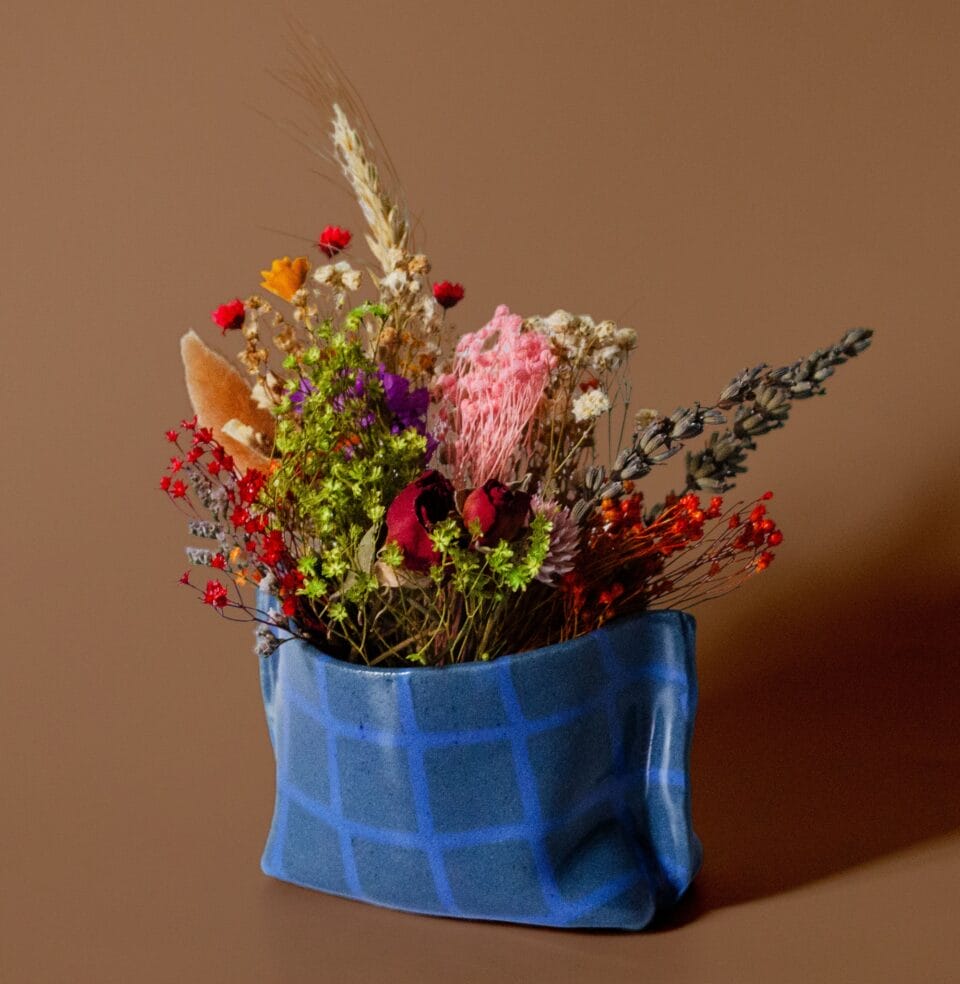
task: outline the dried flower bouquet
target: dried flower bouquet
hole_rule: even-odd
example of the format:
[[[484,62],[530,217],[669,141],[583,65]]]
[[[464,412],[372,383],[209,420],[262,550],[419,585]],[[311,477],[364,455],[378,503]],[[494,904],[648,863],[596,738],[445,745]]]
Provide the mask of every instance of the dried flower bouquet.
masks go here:
[[[187,387],[196,415],[166,433],[175,451],[160,487],[189,514],[189,533],[210,545],[187,547],[191,564],[211,571],[197,586],[189,569],[180,579],[221,615],[258,620],[258,651],[267,656],[275,649],[277,624],[335,657],[371,665],[437,665],[483,660],[578,637],[622,615],[658,608],[687,606],[728,591],[769,566],[783,537],[767,510],[768,492],[747,503],[725,500],[761,435],[785,425],[794,402],[821,394],[834,369],[870,345],[870,330],[850,329],[838,343],[779,369],[761,365],[738,374],[710,405],[691,404],[668,414],[632,407],[627,362],[638,341],[632,329],[564,311],[526,318],[500,305],[484,327],[455,338],[447,314],[465,295],[461,284],[432,278],[430,261],[416,250],[399,191],[383,177],[360,130],[336,102],[332,107],[332,151],[362,210],[374,266],[363,270],[350,261],[354,239],[347,229],[328,225],[316,239],[317,258],[280,256],[261,272],[264,294],[229,300],[211,314],[225,337],[243,339],[239,372],[192,331],[181,340]],[[640,480],[686,448],[685,465],[675,492],[656,503],[644,501]],[[239,589],[250,582],[277,599],[277,608],[263,612]],[[623,446],[608,465],[597,461],[600,426]]]

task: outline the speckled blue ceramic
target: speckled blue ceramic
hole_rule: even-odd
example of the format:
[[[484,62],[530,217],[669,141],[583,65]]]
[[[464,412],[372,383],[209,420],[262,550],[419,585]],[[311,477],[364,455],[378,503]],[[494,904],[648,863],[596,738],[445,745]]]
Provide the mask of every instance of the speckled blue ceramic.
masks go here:
[[[482,663],[443,668],[371,669],[334,660],[300,641],[289,641],[261,664],[263,697],[276,758],[276,803],[262,866],[269,876],[327,892],[413,912],[564,927],[641,929],[685,892],[699,867],[702,849],[691,828],[688,759],[696,701],[693,617],[668,610],[624,619],[571,642]]]

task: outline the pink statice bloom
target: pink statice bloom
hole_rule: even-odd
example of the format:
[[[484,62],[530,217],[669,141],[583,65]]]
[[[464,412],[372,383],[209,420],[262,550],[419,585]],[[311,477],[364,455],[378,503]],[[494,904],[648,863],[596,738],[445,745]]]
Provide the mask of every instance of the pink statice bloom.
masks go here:
[[[477,332],[463,336],[457,345],[452,372],[442,376],[439,381],[441,397],[449,416],[448,456],[453,469],[454,484],[459,488],[479,487],[491,479],[508,484],[518,451],[526,446],[530,436],[529,428],[557,362],[548,338],[538,332],[522,331],[523,319],[501,304],[490,322]]]

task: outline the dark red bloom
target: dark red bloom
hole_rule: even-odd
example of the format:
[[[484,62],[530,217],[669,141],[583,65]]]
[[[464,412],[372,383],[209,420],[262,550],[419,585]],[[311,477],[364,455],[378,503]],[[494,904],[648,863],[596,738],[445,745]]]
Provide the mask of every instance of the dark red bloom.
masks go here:
[[[160,480],[160,490],[169,492],[172,480],[169,475],[163,475]]]
[[[182,481],[178,479],[171,484],[169,491],[173,498],[182,498],[186,497],[187,489],[186,485]]]
[[[464,523],[477,542],[484,546],[494,546],[503,539],[512,540],[526,526],[529,518],[531,497],[528,493],[509,489],[505,484],[491,478],[482,487],[475,489],[466,497],[461,512]],[[480,535],[475,537],[478,528]]]
[[[223,554],[219,553],[211,557],[210,566],[217,569],[225,570],[226,566],[226,559]]]
[[[245,307],[243,301],[237,299],[221,305],[211,313],[211,318],[221,329],[224,336],[227,331],[240,329],[243,325],[245,314]]]
[[[166,431],[165,435],[168,441],[175,443],[178,439],[178,432],[172,429]]]
[[[213,433],[211,429],[206,427],[201,427],[196,429],[193,438],[193,445],[213,443]]]
[[[448,281],[443,281],[433,284],[433,293],[436,300],[443,308],[447,309],[452,307],[462,300],[465,294],[464,288],[461,284]]]
[[[181,425],[180,425],[183,429],[187,429],[192,430],[197,426],[197,417],[195,414],[192,419],[188,420],[185,419],[181,421]]]
[[[226,587],[220,582],[215,580],[210,580],[207,584],[203,597],[203,603],[209,605],[219,608],[224,608],[228,605],[227,591]]]
[[[319,250],[325,254],[328,258],[332,258],[343,250],[347,248],[352,238],[351,234],[348,230],[335,226],[327,226],[320,234],[317,244]]]
[[[429,534],[435,524],[448,517],[454,508],[454,495],[452,485],[436,470],[427,470],[415,481],[402,490],[389,506],[386,516],[388,541],[397,543],[403,552],[405,564],[409,569],[425,573],[441,559],[430,539]]]
[[[187,570],[180,576],[179,581],[180,584],[189,585],[190,583],[190,572],[191,571]]]

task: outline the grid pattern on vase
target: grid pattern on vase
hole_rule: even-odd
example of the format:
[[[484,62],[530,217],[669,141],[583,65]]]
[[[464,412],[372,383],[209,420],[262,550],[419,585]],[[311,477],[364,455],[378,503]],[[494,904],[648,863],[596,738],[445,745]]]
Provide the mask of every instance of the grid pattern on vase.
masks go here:
[[[279,878],[342,895],[420,912],[561,926],[641,926],[686,890],[699,864],[699,845],[690,828],[687,761],[695,700],[692,620],[673,611],[626,620],[561,646],[451,670],[368,671],[337,662],[294,640],[283,645],[264,666],[264,693],[277,759],[277,797],[273,824],[263,860],[264,871]]]

